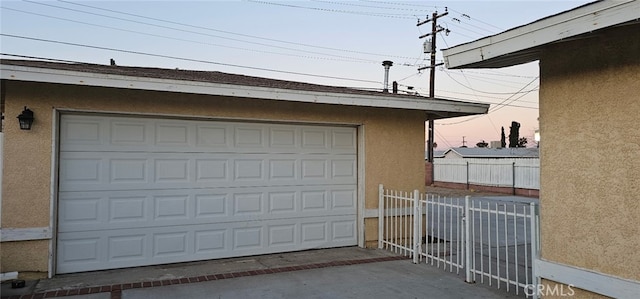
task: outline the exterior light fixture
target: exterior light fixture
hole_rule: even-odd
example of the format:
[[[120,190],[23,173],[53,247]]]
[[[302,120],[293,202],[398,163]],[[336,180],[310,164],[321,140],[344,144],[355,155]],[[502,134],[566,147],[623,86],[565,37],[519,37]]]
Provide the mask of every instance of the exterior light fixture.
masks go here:
[[[21,130],[30,130],[32,126],[34,119],[34,115],[33,111],[32,111],[25,106],[24,109],[21,114],[17,116]]]

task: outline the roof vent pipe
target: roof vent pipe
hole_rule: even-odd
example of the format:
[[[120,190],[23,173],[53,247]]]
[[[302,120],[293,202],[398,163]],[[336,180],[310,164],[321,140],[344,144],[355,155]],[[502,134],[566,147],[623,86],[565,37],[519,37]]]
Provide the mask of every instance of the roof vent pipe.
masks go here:
[[[386,60],[382,62],[382,64],[385,70],[384,85],[383,92],[389,92],[388,86],[389,72],[390,67],[393,65],[393,62],[388,60]]]

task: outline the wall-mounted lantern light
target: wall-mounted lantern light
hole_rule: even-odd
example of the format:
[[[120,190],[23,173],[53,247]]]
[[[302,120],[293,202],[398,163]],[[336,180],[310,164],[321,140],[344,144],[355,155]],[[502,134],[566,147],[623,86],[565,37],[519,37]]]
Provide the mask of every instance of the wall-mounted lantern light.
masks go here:
[[[17,117],[19,121],[20,129],[23,130],[30,130],[32,126],[34,119],[34,115],[33,111],[32,111],[25,106],[24,109],[21,114]]]

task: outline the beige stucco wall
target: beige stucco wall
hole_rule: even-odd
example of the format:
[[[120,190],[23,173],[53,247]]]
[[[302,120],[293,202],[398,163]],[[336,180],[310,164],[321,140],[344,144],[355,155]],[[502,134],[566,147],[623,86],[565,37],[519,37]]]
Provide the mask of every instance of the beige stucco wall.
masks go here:
[[[557,44],[545,50],[540,63],[541,75],[540,101],[541,153],[541,186],[540,195],[541,217],[541,258],[555,262],[575,266],[619,277],[640,281],[640,155],[640,54],[640,25],[618,27],[598,34],[591,38]]]
[[[378,195],[378,184],[382,183],[391,188],[405,190],[424,189],[424,112],[393,109],[370,108],[248,99],[237,99],[177,93],[137,91],[90,87],[72,87],[61,85],[8,81],[6,85],[6,107],[2,211],[2,228],[48,227],[50,219],[50,206],[53,108],[109,112],[123,112],[228,118],[232,120],[257,119],[261,120],[348,124],[360,126],[364,129],[365,181],[365,209],[377,209]],[[2,244],[1,263],[2,271],[43,271],[47,269],[46,258],[49,250],[40,242],[13,242]],[[19,114],[25,105],[34,111],[36,120],[31,131],[21,131],[13,116]],[[370,219],[365,222],[365,239],[369,241],[377,240],[376,219]],[[16,252],[21,252],[22,259],[13,258]]]

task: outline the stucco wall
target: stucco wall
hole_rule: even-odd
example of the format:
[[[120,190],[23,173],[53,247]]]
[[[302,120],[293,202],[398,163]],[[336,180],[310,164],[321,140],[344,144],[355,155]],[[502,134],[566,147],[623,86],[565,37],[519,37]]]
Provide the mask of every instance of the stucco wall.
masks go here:
[[[640,136],[640,126],[638,120],[640,111],[640,25],[619,27],[599,33],[590,38],[557,44],[545,50],[541,60],[540,123],[542,140],[541,145],[541,186],[540,195],[541,217],[541,258],[555,262],[575,266],[629,279],[640,280],[640,250]]]
[[[363,126],[365,138],[365,209],[377,209],[378,195],[378,184],[382,183],[390,188],[408,190],[424,188],[424,112],[393,109],[370,108],[248,99],[237,99],[187,94],[122,90],[109,88],[83,87],[71,87],[62,85],[27,83],[11,81],[6,83],[6,114],[2,219],[2,228],[47,227],[50,220],[50,206],[53,108],[106,112],[127,112],[151,114],[221,118],[233,120],[260,120],[348,124],[356,126]],[[46,261],[47,249],[38,242],[11,242],[11,251],[2,250],[2,271],[41,271],[47,268]],[[36,120],[31,131],[19,131],[18,122],[12,116],[19,114],[25,104],[34,111]],[[370,241],[377,239],[375,219],[367,220],[365,238]],[[22,252],[24,259],[36,261],[36,265],[12,258],[10,252]]]

